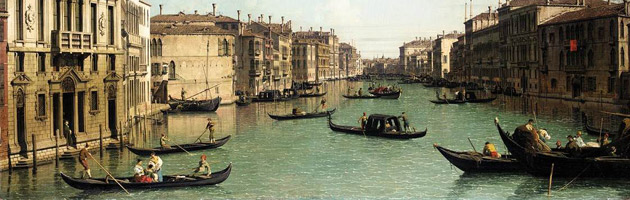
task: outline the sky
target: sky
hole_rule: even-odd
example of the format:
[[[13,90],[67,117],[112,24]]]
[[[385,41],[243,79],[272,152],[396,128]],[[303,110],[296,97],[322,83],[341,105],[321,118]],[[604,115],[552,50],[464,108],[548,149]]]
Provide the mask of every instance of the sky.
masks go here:
[[[284,16],[286,21],[291,20],[293,31],[299,31],[301,25],[304,31],[311,27],[318,31],[320,26],[327,32],[333,27],[341,42],[354,44],[364,59],[383,56],[395,58],[399,56],[399,48],[404,42],[413,41],[416,37],[423,38],[434,38],[443,32],[464,31],[465,2],[470,4],[470,0],[147,0],[152,5],[151,15],[159,15],[159,5],[164,4],[163,14],[174,14],[179,12],[192,13],[196,10],[200,13],[207,13],[212,11],[212,3],[217,3],[217,13],[237,19],[237,10],[241,10],[241,20],[247,20],[247,14],[252,14],[252,20],[263,14],[266,22],[271,14],[273,23],[280,23],[280,17]],[[473,14],[488,12],[488,6],[492,6],[493,11],[497,7],[499,0],[473,0]]]

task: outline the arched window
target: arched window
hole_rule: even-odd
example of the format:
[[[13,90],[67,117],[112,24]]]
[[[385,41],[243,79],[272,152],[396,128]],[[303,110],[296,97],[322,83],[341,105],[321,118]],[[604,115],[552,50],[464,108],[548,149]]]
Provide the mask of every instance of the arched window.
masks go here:
[[[157,56],[162,56],[162,43],[161,39],[158,39],[157,44],[157,53],[156,51]]]
[[[254,55],[254,41],[252,40],[250,40],[248,46],[249,50],[248,48],[248,51],[250,55]]]
[[[551,81],[551,87],[552,89],[556,89],[557,87],[557,80],[554,78],[552,78]]]
[[[223,55],[225,56],[229,56],[229,41],[228,43],[227,39],[224,39],[222,44],[223,46]]]
[[[171,61],[169,65],[169,79],[173,80],[176,79],[176,67],[174,61]]]
[[[564,41],[565,37],[564,31],[563,27],[560,27],[559,30],[559,41]]]
[[[589,50],[587,57],[587,59],[588,67],[590,68],[594,67],[594,54],[592,50]]]
[[[610,36],[609,41],[610,41],[614,40],[615,36],[614,38],[615,33],[614,29],[616,26],[614,20],[611,20],[609,24],[609,34],[610,32],[609,36],[610,34],[609,38]]]
[[[615,66],[617,63],[616,53],[614,48],[613,47],[610,51],[610,64],[613,66]]]
[[[626,61],[625,56],[625,52],[623,47],[622,47],[620,52],[621,58],[621,66],[625,66],[625,59]]]
[[[565,69],[564,68],[565,64],[565,57],[563,52],[560,52],[559,59],[559,70]]]
[[[255,67],[255,63],[254,59],[251,59],[250,62],[250,70],[256,70]]]
[[[150,52],[151,56],[157,56],[156,51],[157,46],[156,46],[157,44],[155,39],[152,39],[150,46],[151,46],[150,48]]]

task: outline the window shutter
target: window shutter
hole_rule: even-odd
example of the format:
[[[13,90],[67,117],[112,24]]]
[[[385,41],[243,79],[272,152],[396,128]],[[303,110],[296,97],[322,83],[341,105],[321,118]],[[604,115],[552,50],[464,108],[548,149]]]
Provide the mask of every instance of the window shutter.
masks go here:
[[[219,45],[217,45],[218,47],[218,56],[222,56],[223,52],[223,48],[222,41],[219,37],[217,44]]]

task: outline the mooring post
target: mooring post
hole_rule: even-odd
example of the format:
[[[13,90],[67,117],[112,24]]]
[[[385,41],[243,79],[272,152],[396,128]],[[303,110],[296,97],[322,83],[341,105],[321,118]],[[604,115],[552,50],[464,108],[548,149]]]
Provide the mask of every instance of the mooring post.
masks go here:
[[[36,139],[35,134],[32,134],[33,152],[33,173],[36,173],[37,169],[37,152]]]
[[[103,131],[102,124],[99,124],[99,141],[100,149],[99,147],[100,153],[100,157],[103,158]]]
[[[12,166],[11,157],[11,152],[10,145],[6,145],[7,147],[7,155],[8,159],[9,173],[11,173],[13,168]],[[0,133],[1,135],[1,130]]]
[[[59,129],[56,129],[55,132],[55,161],[56,159],[55,164],[55,166],[58,167],[59,163],[59,149],[58,140],[60,132]]]

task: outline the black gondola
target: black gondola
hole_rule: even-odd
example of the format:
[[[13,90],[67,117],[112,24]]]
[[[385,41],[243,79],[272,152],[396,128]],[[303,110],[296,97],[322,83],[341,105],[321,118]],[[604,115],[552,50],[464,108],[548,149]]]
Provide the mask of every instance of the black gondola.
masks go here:
[[[246,96],[243,95],[238,97],[240,98],[234,102],[238,105],[236,106],[246,106],[250,104],[251,104],[252,100],[251,99],[246,97]]]
[[[196,177],[172,175],[173,176],[164,176],[164,181],[160,182],[146,183],[130,182],[134,177],[129,177],[115,178],[125,189],[149,189],[162,188],[185,187],[198,186],[215,185],[224,182],[229,177],[232,167],[231,162],[225,169],[217,172],[213,172],[210,177],[204,176],[196,176]],[[60,175],[67,184],[74,188],[82,190],[120,190],[121,188],[114,180],[102,178],[94,179],[80,179],[71,177],[61,172]]]
[[[484,156],[480,153],[476,152],[460,152],[451,150],[440,146],[434,143],[434,146],[448,161],[461,170],[467,172],[512,172],[519,171],[523,169],[520,163],[516,159],[511,157],[507,155],[502,155],[501,158],[495,158]]]
[[[350,99],[374,99],[379,98],[379,96],[367,95],[360,95],[362,96],[354,95],[341,95],[345,98]]]
[[[139,148],[128,146],[127,147],[131,152],[137,155],[144,156],[149,156],[153,151],[157,155],[167,154],[174,153],[185,152],[183,149],[187,151],[194,151],[199,150],[212,149],[220,147],[227,143],[232,136],[227,136],[220,139],[215,140],[215,143],[204,142],[202,143],[182,144],[178,146],[174,145],[169,149],[164,149],[160,147],[152,148]]]
[[[182,111],[208,111],[213,112],[217,110],[219,106],[221,101],[221,97],[217,97],[213,99],[205,100],[183,100],[174,98],[169,96],[170,100],[169,101],[169,105],[172,109]]]
[[[371,136],[387,138],[394,139],[410,139],[423,137],[427,134],[427,129],[421,132],[415,132],[407,133],[403,132],[398,119],[396,116],[374,114],[370,115],[366,124],[366,129],[362,131],[361,127],[346,126],[340,125],[335,125],[332,121],[330,116],[328,120],[329,126],[333,131],[359,135]],[[391,126],[387,131],[385,127],[386,122],[389,122]]]
[[[600,129],[593,127],[588,124],[588,118],[586,114],[587,113],[582,112],[582,117],[583,129],[590,135],[599,136],[601,135],[602,136],[607,133],[609,134],[609,136],[617,135],[617,133],[616,132],[612,132],[607,129],[601,129],[601,131],[600,133]]]
[[[290,98],[284,97],[279,90],[268,90],[266,91],[260,92],[258,95],[252,98],[252,102],[271,102],[288,101],[292,99]]]
[[[314,93],[300,94],[299,97],[302,98],[316,97],[320,97],[323,96],[327,94],[327,92],[323,92],[325,93]]]
[[[302,119],[317,118],[321,117],[325,117],[329,115],[332,115],[336,110],[336,108],[331,110],[320,112],[312,113],[308,113],[301,115],[292,114],[280,115],[276,115],[268,114],[270,118],[277,120],[285,120]]]
[[[398,99],[400,97],[401,93],[402,92],[398,91],[396,92],[392,92],[383,94],[383,93],[376,95],[378,96],[382,99]]]
[[[464,104],[467,102],[463,100],[450,99],[452,100],[439,99],[437,100],[428,100],[431,102],[435,104]]]

